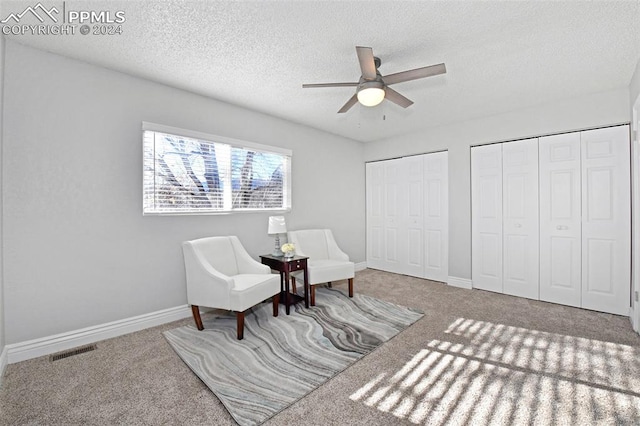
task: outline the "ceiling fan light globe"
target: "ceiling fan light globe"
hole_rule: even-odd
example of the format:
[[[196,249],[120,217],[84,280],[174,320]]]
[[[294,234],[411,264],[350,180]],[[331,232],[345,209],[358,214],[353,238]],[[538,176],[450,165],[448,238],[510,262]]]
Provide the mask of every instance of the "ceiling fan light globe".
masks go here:
[[[385,96],[385,92],[383,88],[379,87],[369,87],[361,89],[357,92],[357,96],[358,100],[362,105],[371,107],[379,104],[383,101]]]

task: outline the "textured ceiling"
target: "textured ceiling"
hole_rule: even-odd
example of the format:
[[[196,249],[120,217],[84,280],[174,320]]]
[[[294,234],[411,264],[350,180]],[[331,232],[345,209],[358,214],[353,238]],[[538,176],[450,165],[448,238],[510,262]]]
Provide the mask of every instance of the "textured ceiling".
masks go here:
[[[177,1],[65,1],[66,10],[124,10],[126,17],[121,36],[8,36],[22,43],[208,96],[364,142],[417,131],[423,128],[448,124],[595,92],[628,86],[640,54],[640,1],[590,2],[495,1],[453,2],[386,1],[378,2],[263,1],[259,2]],[[335,113],[354,92],[354,88],[301,89],[302,83],[356,82],[360,75],[355,45],[370,46],[382,60],[382,75],[444,62],[447,74],[394,85],[393,88],[416,103],[405,110],[387,101],[372,109],[357,104],[346,114]],[[2,17],[37,2],[2,2]],[[44,6],[58,5],[63,2],[41,0]]]

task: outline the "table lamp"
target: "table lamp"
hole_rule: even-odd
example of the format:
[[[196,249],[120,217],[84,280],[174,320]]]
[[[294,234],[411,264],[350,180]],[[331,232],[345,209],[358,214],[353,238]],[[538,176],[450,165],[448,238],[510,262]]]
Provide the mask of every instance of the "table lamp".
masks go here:
[[[272,254],[273,256],[282,257],[284,253],[281,250],[281,246],[280,242],[279,235],[287,232],[285,220],[284,216],[269,216],[268,233],[270,235],[275,235],[275,248]]]

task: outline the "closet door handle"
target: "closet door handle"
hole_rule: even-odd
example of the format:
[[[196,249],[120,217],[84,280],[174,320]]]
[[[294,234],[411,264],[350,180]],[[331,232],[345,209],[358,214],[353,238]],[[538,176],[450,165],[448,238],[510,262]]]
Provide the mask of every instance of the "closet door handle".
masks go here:
[[[559,230],[568,230],[569,228],[568,226],[560,225],[556,226],[556,229]]]
[[[523,227],[521,226],[523,225],[519,223],[515,223],[514,226],[514,227],[519,228]]]

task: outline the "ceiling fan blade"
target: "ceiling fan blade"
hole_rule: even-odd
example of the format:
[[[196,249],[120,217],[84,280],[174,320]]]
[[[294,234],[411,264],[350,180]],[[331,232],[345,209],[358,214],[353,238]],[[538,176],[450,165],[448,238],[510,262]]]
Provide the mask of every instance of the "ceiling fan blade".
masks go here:
[[[414,102],[410,100],[394,90],[389,87],[385,87],[385,99],[395,103],[401,107],[406,108],[414,103]]]
[[[419,79],[446,73],[446,68],[444,63],[439,64],[415,69],[383,76],[382,78],[385,84],[388,85]]]
[[[354,94],[345,104],[338,112],[339,113],[343,113],[347,112],[350,108],[358,102],[357,95],[358,94]]]
[[[303,84],[302,87],[305,88],[316,88],[335,87],[354,87],[358,86],[359,83],[355,82],[351,83],[352,82],[347,82],[343,83],[330,83],[308,84]]]
[[[360,65],[362,76],[365,80],[375,80],[377,75],[376,70],[375,62],[372,49],[373,48],[367,47],[356,46],[357,54]]]

